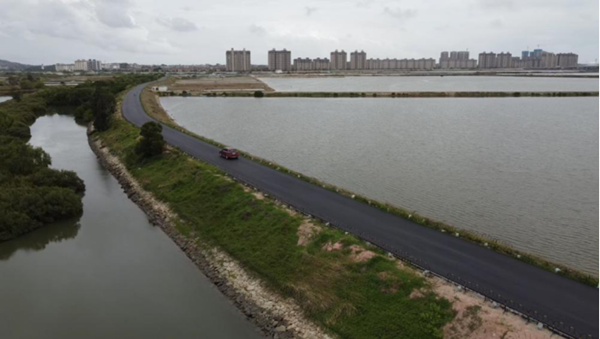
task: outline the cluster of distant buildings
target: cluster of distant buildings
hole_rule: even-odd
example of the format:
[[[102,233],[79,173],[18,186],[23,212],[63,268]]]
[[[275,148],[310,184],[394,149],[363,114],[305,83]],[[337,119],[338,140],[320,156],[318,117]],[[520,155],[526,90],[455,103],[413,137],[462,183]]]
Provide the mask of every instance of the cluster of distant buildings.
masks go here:
[[[479,54],[478,60],[471,59],[468,51],[441,52],[439,62],[432,58],[410,59],[379,59],[367,58],[366,52],[362,51],[351,52],[349,61],[347,52],[336,50],[330,53],[330,58],[297,58],[292,60],[291,51],[285,49],[281,50],[268,50],[268,70],[275,72],[285,72],[296,71],[300,72],[338,70],[422,70],[445,69],[475,69],[514,68],[565,69],[578,67],[578,55],[573,53],[560,53],[556,54],[538,49],[531,51],[523,51],[520,57],[513,57],[511,53],[505,52],[497,54],[492,52],[484,52]],[[245,49],[241,50],[226,50],[226,70],[232,72],[250,72],[253,68],[251,61],[251,52]]]
[[[502,53],[496,54],[492,52],[488,53],[481,53],[479,56],[479,68],[540,68],[544,69],[561,68],[576,68],[578,65],[578,55],[573,53],[559,53],[557,54],[545,51],[541,49],[536,49],[532,51],[523,51],[520,57],[515,57],[510,54],[512,53]]]
[[[328,58],[298,58],[292,59],[292,52],[286,49],[280,50],[273,49],[268,51],[268,65],[251,65],[251,52],[245,49],[239,50],[231,49],[226,51],[226,65],[175,65],[145,66],[127,63],[105,63],[95,59],[80,59],[68,64],[59,64],[38,67],[42,71],[68,72],[135,71],[143,71],[160,70],[170,72],[225,71],[234,72],[265,71],[280,72],[357,71],[365,70],[378,71],[392,70],[400,71],[421,70],[425,71],[437,69],[445,70],[496,69],[573,69],[578,67],[578,55],[573,53],[553,53],[539,49],[531,51],[523,51],[520,57],[507,52],[498,53],[488,52],[480,53],[477,60],[470,58],[470,51],[447,51],[441,52],[439,62],[432,58],[411,59],[367,58],[366,51],[356,51],[349,53],[337,50],[331,52]]]
[[[54,65],[56,72],[88,72],[109,71],[113,71],[118,70],[135,68],[136,65],[125,63],[103,63],[99,60],[93,59],[84,60],[86,59],[79,59],[70,64],[63,64],[59,63]]]

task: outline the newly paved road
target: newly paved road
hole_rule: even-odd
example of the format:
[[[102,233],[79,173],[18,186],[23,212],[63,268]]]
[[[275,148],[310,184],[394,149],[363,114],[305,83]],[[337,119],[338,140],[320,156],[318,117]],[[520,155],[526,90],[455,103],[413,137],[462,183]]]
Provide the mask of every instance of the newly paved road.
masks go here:
[[[293,177],[244,158],[234,161],[228,161],[220,158],[216,147],[163,125],[163,135],[166,141],[193,156],[216,165],[226,172],[295,207],[327,221],[340,228],[357,235],[400,256],[409,257],[430,271],[459,282],[492,298],[519,310],[576,337],[598,338],[599,294],[597,288],[592,288],[522,262],[514,258],[496,253],[486,248],[422,226]],[[126,95],[122,108],[125,119],[138,126],[152,120],[141,107],[139,96],[144,85],[139,85]]]

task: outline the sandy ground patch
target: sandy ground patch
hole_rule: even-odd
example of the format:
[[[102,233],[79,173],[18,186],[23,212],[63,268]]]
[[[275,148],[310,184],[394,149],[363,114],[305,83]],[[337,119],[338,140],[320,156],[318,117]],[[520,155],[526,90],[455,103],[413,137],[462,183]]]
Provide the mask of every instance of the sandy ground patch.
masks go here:
[[[305,219],[299,227],[297,232],[298,238],[297,246],[307,246],[314,237],[314,236],[320,232],[321,228],[313,224]]]
[[[505,312],[499,307],[493,308],[490,302],[486,302],[481,296],[471,292],[458,291],[455,286],[441,279],[433,277],[427,279],[431,284],[433,292],[453,302],[453,308],[457,313],[455,319],[444,327],[444,338],[453,339],[487,339],[492,338],[515,339],[537,339],[550,338],[553,334],[545,329],[539,330],[536,323],[528,323],[523,319],[509,312]]]
[[[323,245],[322,249],[328,252],[339,250],[340,250],[343,248],[343,244],[339,242],[333,243],[329,242],[324,245]]]
[[[252,77],[201,77],[203,78],[187,79],[179,79],[168,89],[176,91],[199,92],[228,91],[251,91],[256,90],[269,91],[273,91],[271,88],[261,81]]]
[[[360,246],[356,245],[352,245],[349,247],[351,251],[351,255],[350,256],[353,261],[358,262],[366,262],[377,256],[377,254],[371,251],[367,250]]]

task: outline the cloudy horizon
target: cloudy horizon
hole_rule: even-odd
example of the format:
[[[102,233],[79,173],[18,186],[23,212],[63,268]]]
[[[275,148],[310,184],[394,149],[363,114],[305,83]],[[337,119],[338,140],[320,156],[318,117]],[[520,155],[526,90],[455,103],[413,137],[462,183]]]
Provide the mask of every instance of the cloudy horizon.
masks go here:
[[[509,52],[518,57],[522,50],[538,48],[557,53],[572,52],[579,54],[579,63],[594,63],[598,57],[598,0],[569,1],[565,0],[460,0],[411,2],[398,0],[350,1],[327,0],[298,2],[284,1],[230,1],[223,3],[208,1],[174,0],[167,2],[131,0],[3,0],[0,16],[0,59],[31,64],[71,63],[76,59],[98,59],[104,62],[132,62],[144,64],[225,64],[225,50],[232,48],[251,50],[253,64],[267,64],[267,50],[274,48],[292,50],[292,57],[328,57],[332,50],[365,50],[369,58],[439,58],[440,51],[469,50],[473,59],[482,51]]]

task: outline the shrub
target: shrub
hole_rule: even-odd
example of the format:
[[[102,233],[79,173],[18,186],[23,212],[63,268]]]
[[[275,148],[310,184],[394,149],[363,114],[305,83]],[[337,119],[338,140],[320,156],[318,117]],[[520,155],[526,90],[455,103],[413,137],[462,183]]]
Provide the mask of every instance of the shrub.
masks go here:
[[[254,97],[257,98],[262,98],[264,97],[264,93],[261,91],[255,91],[254,93]]]
[[[140,134],[141,138],[138,143],[135,149],[136,154],[140,155],[144,157],[150,157],[154,156],[159,155],[163,152],[164,148],[164,140],[162,134],[162,125],[155,122],[148,122],[142,126]]]
[[[110,126],[110,119],[116,108],[116,102],[115,95],[111,93],[107,87],[97,87],[91,102],[91,108],[95,119],[94,122],[94,126],[97,130],[102,131],[106,131]]]

